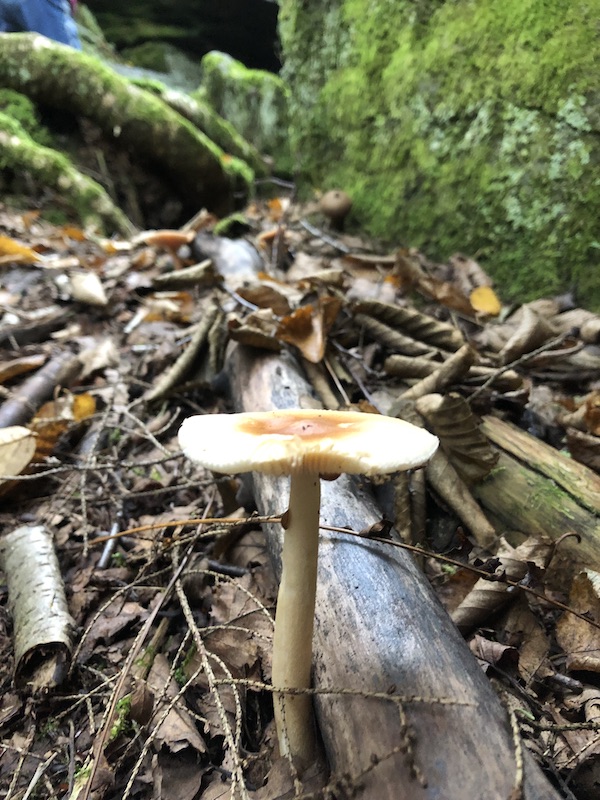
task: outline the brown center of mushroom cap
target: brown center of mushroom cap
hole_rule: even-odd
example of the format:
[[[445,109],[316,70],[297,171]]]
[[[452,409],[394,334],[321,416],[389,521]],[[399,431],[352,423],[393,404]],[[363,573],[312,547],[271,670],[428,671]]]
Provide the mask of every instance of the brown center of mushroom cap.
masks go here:
[[[306,416],[298,417],[297,412],[289,413],[282,412],[272,416],[263,416],[259,418],[249,415],[241,418],[236,430],[249,434],[266,436],[271,435],[296,436],[307,442],[326,437],[333,439],[343,438],[348,428],[362,425],[364,414],[352,414],[353,420],[348,420],[343,417],[319,416],[310,417]]]

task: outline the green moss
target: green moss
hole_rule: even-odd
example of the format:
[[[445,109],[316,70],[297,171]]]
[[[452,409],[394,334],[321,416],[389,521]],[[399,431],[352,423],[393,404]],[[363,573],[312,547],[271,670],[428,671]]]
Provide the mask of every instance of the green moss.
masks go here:
[[[249,222],[243,213],[236,212],[222,219],[215,225],[214,230],[215,235],[233,238],[238,238],[247,233],[250,228]]]
[[[293,132],[305,178],[319,186],[341,185],[354,196],[354,214],[370,232],[386,240],[424,247],[433,257],[444,258],[457,249],[477,256],[495,277],[505,297],[524,299],[574,286],[590,305],[600,306],[600,281],[597,275],[600,202],[600,74],[596,67],[596,21],[600,16],[600,1],[470,0],[417,2],[340,0],[317,27],[315,11],[302,9],[296,0],[283,0],[280,20],[286,58],[285,72],[293,88]]]
[[[0,112],[15,122],[36,142],[45,146],[51,146],[53,141],[52,136],[48,130],[40,121],[39,114],[35,105],[28,97],[12,89],[0,88]]]

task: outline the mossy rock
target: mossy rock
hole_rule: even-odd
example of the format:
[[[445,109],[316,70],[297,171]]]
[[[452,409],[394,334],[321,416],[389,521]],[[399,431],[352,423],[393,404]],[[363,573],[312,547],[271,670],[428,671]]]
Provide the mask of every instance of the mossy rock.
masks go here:
[[[504,297],[522,300],[571,288],[590,306],[600,307],[600,276],[598,272],[600,200],[600,74],[595,66],[600,0],[553,0],[547,4],[531,0],[467,0],[410,2],[406,0],[335,0],[324,12],[320,4],[281,0],[280,27],[285,56],[284,73],[292,89],[292,135],[305,181],[321,187],[341,186],[353,196],[355,215],[369,232],[388,241],[421,246],[433,257],[444,258],[458,249],[475,255],[496,279]]]
[[[237,131],[260,151],[273,159],[275,171],[281,174],[290,174],[292,170],[292,159],[289,143],[289,91],[286,84],[279,76],[266,71],[246,68],[243,64],[225,53],[214,51],[205,55],[202,60],[202,84],[195,96],[208,102],[220,115],[231,123]]]

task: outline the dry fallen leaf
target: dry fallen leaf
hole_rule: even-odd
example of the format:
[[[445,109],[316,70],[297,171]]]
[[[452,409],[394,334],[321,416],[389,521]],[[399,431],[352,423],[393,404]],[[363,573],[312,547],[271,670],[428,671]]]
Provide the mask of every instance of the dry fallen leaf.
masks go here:
[[[554,336],[555,332],[548,321],[527,305],[519,309],[519,324],[500,352],[500,359],[502,364],[507,364],[524,354],[532,351],[539,347]],[[509,325],[511,320],[507,320]]]
[[[36,460],[40,460],[52,454],[58,440],[72,425],[81,422],[95,414],[96,404],[94,397],[86,392],[75,396],[69,393],[55,400],[45,403],[39,410],[31,423],[31,428],[37,435],[35,454]]]
[[[228,320],[228,332],[231,339],[247,346],[277,352],[281,351],[282,345],[276,336],[277,324],[273,311],[269,309],[261,309],[248,315],[242,322],[237,317],[233,317]]]
[[[291,309],[290,303],[284,294],[272,286],[262,283],[257,283],[238,287],[237,294],[245,300],[260,308],[270,308],[276,316],[284,316],[290,313]]]
[[[518,665],[519,657],[518,650],[514,647],[490,640],[480,635],[476,635],[469,643],[469,647],[478,660],[486,665],[502,669],[504,671],[510,671]]]
[[[499,455],[492,447],[488,439],[480,430],[480,420],[475,416],[466,400],[456,393],[445,395],[428,395],[417,400],[416,406],[419,412],[424,415],[440,439],[441,446],[460,476],[467,484],[472,485],[484,479],[496,465]]]
[[[20,375],[40,368],[46,361],[46,356],[41,354],[25,356],[6,362],[0,363],[0,384],[3,384]]]
[[[79,302],[100,307],[105,307],[108,303],[108,299],[99,277],[95,272],[78,270],[71,273],[69,277],[70,292],[73,299]]]
[[[319,363],[324,357],[327,341],[327,334],[333,325],[342,306],[342,302],[337,298],[326,296],[319,298],[316,306],[311,304],[303,306],[281,320],[277,330],[277,336],[282,340],[297,347],[305,358],[312,363]]]
[[[500,628],[502,633],[501,640],[516,647],[519,653],[519,661],[518,668],[520,674],[528,686],[534,680],[541,680],[555,673],[548,658],[551,643],[542,620],[532,612],[526,597],[521,596],[509,610],[501,622]]]
[[[170,700],[178,694],[179,688],[171,673],[169,664],[164,655],[158,653],[155,657],[147,679],[147,683],[155,698],[154,720],[162,719],[161,725],[152,733],[158,748],[164,747],[174,754],[191,748],[201,755],[206,752],[206,743],[199,733],[193,717],[184,709],[179,706],[172,706],[163,720],[163,717]]]
[[[503,308],[500,301],[491,286],[479,286],[472,290],[469,296],[470,302],[475,311],[479,312],[488,316],[498,316]]]
[[[557,641],[566,654],[566,666],[569,671],[584,670],[590,672],[600,672],[600,630],[572,614],[564,613],[557,623],[556,628]],[[573,581],[569,597],[568,606],[600,624],[600,573],[589,569],[578,574]]]
[[[30,429],[20,426],[12,426],[0,429],[0,476],[18,476],[25,470],[32,460],[36,449],[36,436]],[[0,479],[0,489],[5,490],[10,482]]]
[[[481,624],[508,602],[517,596],[512,589],[509,593],[509,584],[501,579],[505,577],[514,582],[519,582],[529,573],[532,564],[543,570],[552,547],[552,542],[533,539],[528,540],[515,549],[506,540],[502,539],[497,554],[498,564],[494,573],[498,580],[479,579],[457,608],[452,613],[452,618],[461,631],[465,632]]]
[[[11,263],[34,264],[43,261],[43,257],[30,247],[6,235],[0,235],[0,264],[7,263]]]

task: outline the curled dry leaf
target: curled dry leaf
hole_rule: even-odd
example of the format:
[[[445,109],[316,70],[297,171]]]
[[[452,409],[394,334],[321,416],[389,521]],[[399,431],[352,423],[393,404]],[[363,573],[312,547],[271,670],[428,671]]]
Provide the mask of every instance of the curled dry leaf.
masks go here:
[[[590,672],[600,672],[600,629],[589,624],[584,620],[565,612],[559,620],[556,627],[557,641],[566,654],[566,666],[569,671],[584,670]],[[594,570],[588,569],[578,574],[573,581],[569,597],[568,606],[589,618],[600,624],[600,573]]]
[[[250,314],[242,322],[236,317],[230,318],[228,322],[228,331],[231,339],[247,346],[277,352],[283,348],[276,335],[277,321],[272,309],[262,309]]]
[[[526,684],[530,684],[533,679],[540,680],[555,674],[548,658],[550,650],[550,639],[540,618],[533,613],[525,597],[521,596],[517,602],[510,608],[500,624],[501,640],[516,647],[519,653],[519,672]]]
[[[450,276],[452,281],[464,295],[468,295],[474,288],[481,287],[492,287],[492,281],[490,277],[480,265],[477,261],[461,253],[455,253],[447,260],[451,271]]]
[[[600,740],[596,726],[598,719],[600,700],[600,692],[596,686],[584,687],[573,699],[575,703],[569,703],[570,697],[565,698],[572,710],[568,720],[556,711],[552,712],[557,726],[572,720],[573,710],[577,711],[579,721],[592,723],[587,730],[584,726],[560,731],[560,737],[553,735],[552,740],[552,759],[557,768],[571,770],[569,784],[578,797],[591,800],[597,796],[597,788],[600,782]]]
[[[545,569],[549,557],[552,551],[552,542],[530,539],[515,549],[502,538],[497,555],[500,562],[494,573],[498,580],[479,579],[474,586],[451,615],[458,628],[464,633],[484,623],[486,619],[501,608],[515,596],[514,592],[509,593],[509,584],[504,581],[504,577],[516,582],[523,580],[530,570],[532,564],[541,569]]]
[[[600,371],[600,348],[596,345],[583,345],[580,341],[564,347],[549,349],[529,359],[527,366],[530,375],[538,380],[569,382],[581,383],[596,380]]]
[[[582,325],[580,331],[580,335],[583,341],[587,343],[594,344],[600,343],[600,317],[597,316],[589,320]]]
[[[284,316],[289,314],[291,310],[290,304],[283,292],[270,285],[263,283],[250,284],[238,288],[237,294],[247,301],[260,308],[270,308],[276,316]]]
[[[215,286],[222,282],[222,277],[216,270],[211,259],[206,259],[198,264],[159,275],[152,278],[152,285],[155,289],[164,290],[173,290],[197,287]]]
[[[557,333],[567,333],[573,330],[580,330],[584,328],[588,322],[594,323],[600,319],[598,315],[586,309],[580,308],[574,308],[554,315],[552,319],[552,324]]]
[[[141,323],[148,322],[167,321],[181,323],[188,323],[191,318],[196,307],[195,301],[191,293],[186,291],[160,291],[147,296],[133,317],[124,328],[124,332],[128,334],[134,331]]]
[[[501,363],[506,364],[536,349],[555,336],[555,331],[549,322],[529,306],[523,306],[520,310],[520,320],[517,327],[500,352]]]
[[[3,384],[18,376],[35,370],[41,367],[46,361],[46,356],[42,354],[25,356],[6,362],[0,363],[0,383]]]
[[[469,316],[474,316],[475,312],[468,298],[461,293],[457,288],[447,281],[440,281],[434,278],[428,277],[422,277],[418,284],[418,289],[431,298],[450,309]]]
[[[481,662],[492,667],[500,668],[504,671],[509,671],[517,667],[519,660],[519,655],[518,651],[515,647],[492,641],[480,635],[475,635],[469,644],[471,651],[476,657]]]
[[[466,485],[448,459],[442,449],[438,450],[426,465],[426,474],[429,482],[434,489],[444,500],[473,535],[479,545],[484,549],[493,548],[497,537],[495,529],[486,517],[480,506],[476,501]]]
[[[464,345],[464,338],[458,330],[448,323],[440,321],[413,308],[406,308],[395,305],[373,300],[368,300],[355,303],[353,307],[354,312],[365,314],[395,329],[400,329],[415,339],[437,348],[453,351],[457,350]]]
[[[402,353],[409,356],[432,356],[436,352],[428,345],[419,341],[404,333],[397,330],[375,318],[363,313],[354,313],[354,320],[360,328],[361,332],[393,353]]]
[[[426,419],[440,439],[441,446],[462,479],[468,484],[472,485],[484,479],[491,471],[498,461],[498,454],[480,429],[480,421],[472,412],[467,402],[459,395],[452,393],[445,396],[437,394],[430,394],[418,399],[416,403],[417,410]]]
[[[450,356],[440,365],[436,371],[422,379],[401,395],[403,400],[421,397],[429,394],[439,392],[449,386],[457,383],[467,374],[475,359],[475,352],[469,345],[465,345]]]
[[[320,297],[316,305],[311,304],[303,306],[281,320],[276,335],[282,340],[297,347],[305,358],[312,363],[318,363],[323,359],[327,342],[327,335],[333,325],[342,306],[342,301],[338,298],[326,296]]]

